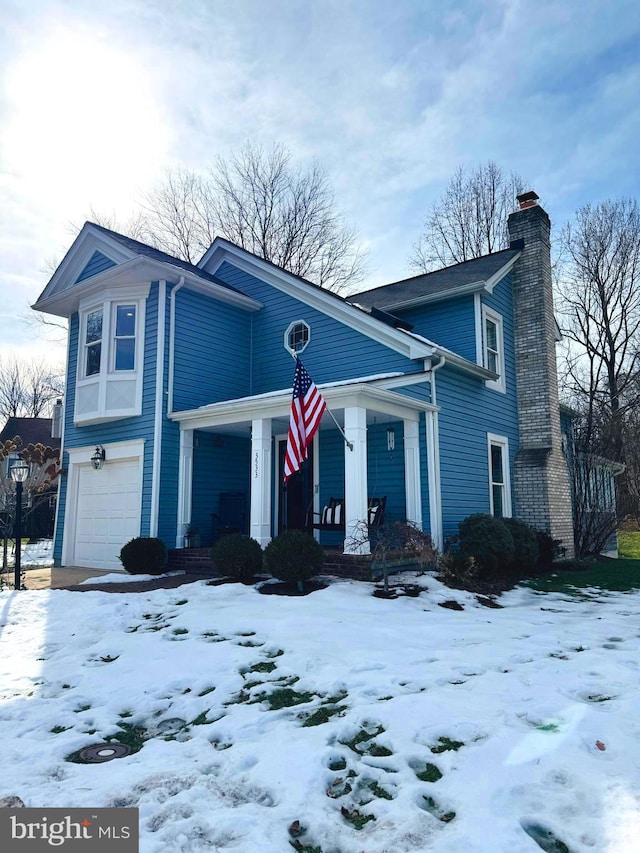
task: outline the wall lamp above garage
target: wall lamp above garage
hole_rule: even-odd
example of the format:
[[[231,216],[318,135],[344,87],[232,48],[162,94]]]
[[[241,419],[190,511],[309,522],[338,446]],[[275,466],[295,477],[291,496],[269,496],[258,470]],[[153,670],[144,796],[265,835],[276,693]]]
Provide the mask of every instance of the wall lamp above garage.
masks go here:
[[[91,457],[91,464],[95,470],[99,470],[103,467],[105,460],[105,456],[106,456],[104,447],[97,445],[95,451]]]

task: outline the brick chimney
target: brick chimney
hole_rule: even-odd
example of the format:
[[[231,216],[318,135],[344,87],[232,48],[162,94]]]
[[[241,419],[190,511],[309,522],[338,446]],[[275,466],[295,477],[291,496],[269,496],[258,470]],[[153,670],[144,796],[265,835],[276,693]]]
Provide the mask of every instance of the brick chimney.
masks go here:
[[[538,203],[538,196],[534,191],[518,195],[519,209],[509,216],[508,227],[511,246],[523,252],[513,268],[515,346],[520,445],[514,463],[514,493],[515,515],[535,527],[547,531],[554,539],[560,539],[568,557],[574,555],[572,507],[567,463],[562,450],[559,409],[550,251],[550,218]]]

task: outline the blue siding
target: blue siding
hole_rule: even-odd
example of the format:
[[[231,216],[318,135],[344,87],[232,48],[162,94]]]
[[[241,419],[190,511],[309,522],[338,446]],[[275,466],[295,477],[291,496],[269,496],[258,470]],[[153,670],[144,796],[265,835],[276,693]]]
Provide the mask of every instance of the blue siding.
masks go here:
[[[392,312],[414,326],[414,331],[443,346],[448,348],[475,363],[476,359],[475,326],[474,303],[473,294],[445,301],[404,310],[399,310]]]
[[[175,352],[174,373],[174,411],[191,409],[210,403],[251,395],[250,376],[250,351],[252,314],[246,311],[183,288],[176,296]],[[289,367],[292,360],[288,357]]]
[[[145,323],[145,340],[143,376],[142,415],[105,423],[80,426],[74,425],[73,416],[75,402],[79,325],[77,312],[70,317],[69,344],[69,356],[65,405],[65,424],[64,449],[102,444],[108,447],[108,443],[145,438],[143,466],[143,494],[141,512],[141,535],[148,535],[150,527],[150,511],[153,453],[157,336],[158,282],[152,284],[147,304]],[[53,560],[59,564],[61,556],[62,534],[66,500],[66,478],[62,478],[61,505]],[[68,457],[65,452],[63,465],[68,466]]]
[[[483,294],[483,302],[503,315],[505,355],[506,394],[487,388],[484,383],[470,378],[446,366],[436,374],[437,402],[441,409],[439,416],[441,477],[442,489],[443,525],[445,537],[457,534],[457,524],[470,513],[490,511],[487,432],[507,437],[509,442],[512,494],[513,503],[513,460],[519,444],[516,391],[515,357],[513,342],[513,306],[510,275],[495,287],[492,296]]]
[[[247,497],[247,521],[249,516],[250,496],[250,471],[251,449],[250,439],[239,436],[197,431],[194,450],[192,502],[192,523],[200,530],[202,547],[211,545],[211,514],[218,511],[220,493],[230,491],[244,491]]]
[[[104,271],[116,265],[116,263],[101,252],[96,250],[76,280],[77,283]]]
[[[353,378],[380,373],[415,369],[415,363],[396,352],[317,310],[308,307],[304,302],[306,287],[301,284],[301,299],[290,297],[271,286],[225,262],[216,272],[216,276],[264,304],[264,308],[253,316],[252,355],[251,374],[252,380],[250,393],[257,394],[285,388],[291,385],[293,372],[292,359],[284,347],[284,333],[291,322],[304,319],[311,327],[311,339],[302,356],[303,362],[316,384]]]

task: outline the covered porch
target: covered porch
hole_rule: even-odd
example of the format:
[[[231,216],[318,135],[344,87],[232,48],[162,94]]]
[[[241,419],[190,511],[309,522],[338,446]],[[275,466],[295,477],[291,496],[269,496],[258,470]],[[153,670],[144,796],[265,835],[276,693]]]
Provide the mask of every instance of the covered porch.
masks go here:
[[[283,464],[291,401],[290,389],[215,404],[171,415],[180,428],[179,480],[176,549],[194,544],[184,536],[197,527],[200,546],[209,546],[219,531],[215,528],[230,495],[237,502],[242,530],[265,547],[273,537],[286,529],[308,529],[324,546],[348,555],[367,555],[370,544],[362,532],[369,519],[368,508],[372,498],[386,498],[386,520],[405,519],[430,532],[437,545],[441,542],[440,493],[437,441],[437,408],[426,400],[376,386],[373,382],[357,381],[318,387],[344,434],[326,413],[301,471],[283,483]],[[340,530],[313,529],[313,520],[318,521],[331,497],[343,500],[344,514]]]

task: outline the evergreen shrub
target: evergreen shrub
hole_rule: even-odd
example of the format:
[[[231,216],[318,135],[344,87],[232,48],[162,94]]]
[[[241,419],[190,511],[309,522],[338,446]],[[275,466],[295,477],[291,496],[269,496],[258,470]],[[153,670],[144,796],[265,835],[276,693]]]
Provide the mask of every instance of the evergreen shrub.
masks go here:
[[[264,553],[266,569],[273,577],[286,582],[297,582],[299,586],[304,582],[320,572],[323,562],[323,550],[317,541],[311,536],[303,531],[293,530],[288,530],[275,537],[266,547]]]
[[[132,539],[123,546],[120,552],[119,558],[125,570],[132,574],[161,574],[165,569],[167,562],[167,548],[160,539],[153,537],[137,537]]]
[[[479,577],[483,579],[505,575],[511,568],[515,552],[513,536],[502,520],[487,514],[478,513],[469,516],[459,524],[460,540],[461,551],[465,554],[473,557],[477,565]]]
[[[503,518],[503,522],[513,536],[514,548],[513,571],[519,574],[529,574],[534,571],[538,563],[539,551],[537,531],[529,525],[519,519],[511,518]]]
[[[254,539],[240,533],[222,536],[216,541],[212,548],[211,555],[214,566],[221,575],[229,576],[240,581],[250,581],[263,569],[263,554],[260,544]]]

